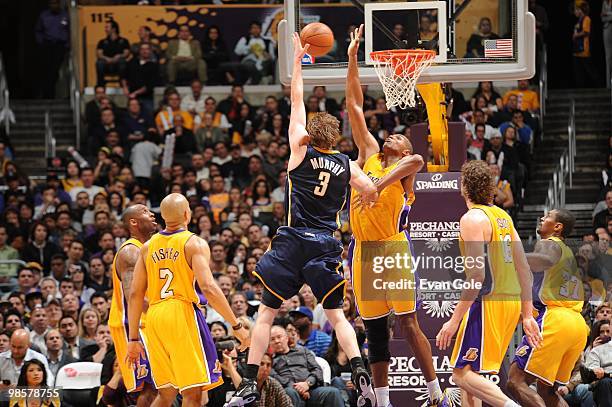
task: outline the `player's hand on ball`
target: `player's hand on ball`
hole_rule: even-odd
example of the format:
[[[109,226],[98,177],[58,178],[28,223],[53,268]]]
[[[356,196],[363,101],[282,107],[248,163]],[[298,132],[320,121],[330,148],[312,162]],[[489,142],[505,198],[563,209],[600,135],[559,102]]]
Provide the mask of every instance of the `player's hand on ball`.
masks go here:
[[[460,324],[452,319],[444,324],[439,332],[436,337],[436,346],[441,350],[445,350],[449,348],[452,340]]]
[[[242,352],[246,350],[250,345],[250,334],[248,330],[246,330],[243,326],[239,329],[234,331],[234,335],[236,338],[240,343],[238,347],[239,351]]]
[[[543,338],[538,325],[534,318],[531,316],[527,318],[524,318],[522,322],[523,326],[523,330],[529,344],[533,348],[540,348]]]
[[[310,44],[306,44],[303,48],[302,46],[299,34],[294,32],[293,34],[294,56],[294,61],[301,63],[301,60],[308,50]]]
[[[129,366],[133,367],[138,366],[140,362],[140,358],[146,359],[146,355],[144,351],[144,347],[140,341],[130,341],[127,345],[127,353],[126,360]]]
[[[351,39],[348,49],[348,56],[351,57],[357,57],[359,47],[360,43],[360,39],[362,35],[364,25],[362,24],[352,32],[350,34],[350,41]]]

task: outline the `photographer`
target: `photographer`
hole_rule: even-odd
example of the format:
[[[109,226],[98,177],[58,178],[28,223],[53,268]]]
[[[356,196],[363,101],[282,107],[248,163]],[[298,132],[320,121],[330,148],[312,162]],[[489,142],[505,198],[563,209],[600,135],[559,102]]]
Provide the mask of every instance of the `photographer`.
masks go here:
[[[600,321],[599,332],[599,336],[593,341],[591,350],[586,354],[585,363],[586,373],[582,376],[587,376],[589,382],[592,382],[591,386],[595,403],[599,406],[612,406],[612,342],[610,342],[610,325],[609,321]]]
[[[242,379],[237,369],[238,354],[233,337],[222,337],[215,341],[217,351],[217,355],[222,371],[223,384],[213,389],[208,392],[209,401],[207,406],[212,407],[222,407],[229,398],[226,397],[228,392],[234,394]]]

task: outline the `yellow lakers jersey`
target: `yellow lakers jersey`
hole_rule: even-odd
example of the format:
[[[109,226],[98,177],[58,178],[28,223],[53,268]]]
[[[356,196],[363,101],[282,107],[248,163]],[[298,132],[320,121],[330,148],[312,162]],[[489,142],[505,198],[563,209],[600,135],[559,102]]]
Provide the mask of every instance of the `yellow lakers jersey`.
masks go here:
[[[407,198],[400,180],[386,187],[381,193],[377,201],[371,208],[363,205],[358,206],[359,198],[359,193],[352,189],[350,204],[350,221],[354,239],[362,241],[377,241],[389,238],[402,231],[406,225],[410,206],[414,201],[414,193]],[[383,177],[391,171],[398,165],[399,161],[389,167],[383,168],[382,164],[383,154],[379,153],[373,155],[367,159],[363,168],[364,173],[375,182]]]
[[[147,294],[150,306],[172,298],[197,304],[199,299],[196,289],[196,283],[194,274],[185,256],[185,245],[194,234],[186,230],[179,230],[172,232],[162,231],[154,235],[149,241],[148,252],[145,261],[148,281]]]
[[[551,307],[559,307],[570,308],[577,312],[581,312],[583,306],[584,296],[584,288],[578,270],[576,261],[571,249],[560,239],[556,237],[551,237],[547,240],[557,243],[562,251],[561,257],[557,263],[547,270],[542,273],[534,273],[534,307],[540,311],[546,306]]]
[[[483,211],[489,219],[492,231],[491,240],[486,245],[485,279],[480,295],[487,295],[518,296],[521,291],[516,270],[514,264],[512,250],[512,236],[514,229],[513,223],[511,217],[502,209],[493,205],[474,205],[472,208],[478,209]],[[460,236],[460,244],[462,253],[464,253],[464,243]]]
[[[117,257],[123,248],[128,245],[133,245],[140,249],[143,244],[138,240],[134,238],[130,238],[121,245],[114,258],[112,265],[112,280],[113,292],[109,317],[109,327],[121,327],[127,325],[127,299],[124,295],[120,278],[116,269],[116,265]]]

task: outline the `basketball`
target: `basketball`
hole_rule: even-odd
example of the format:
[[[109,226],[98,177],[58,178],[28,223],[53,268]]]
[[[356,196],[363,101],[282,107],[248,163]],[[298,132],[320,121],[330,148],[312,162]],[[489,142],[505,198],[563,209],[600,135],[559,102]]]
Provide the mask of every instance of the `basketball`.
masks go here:
[[[302,46],[309,44],[310,46],[307,53],[315,57],[325,55],[333,48],[334,38],[332,30],[326,25],[318,22],[308,24],[304,27],[300,34]]]

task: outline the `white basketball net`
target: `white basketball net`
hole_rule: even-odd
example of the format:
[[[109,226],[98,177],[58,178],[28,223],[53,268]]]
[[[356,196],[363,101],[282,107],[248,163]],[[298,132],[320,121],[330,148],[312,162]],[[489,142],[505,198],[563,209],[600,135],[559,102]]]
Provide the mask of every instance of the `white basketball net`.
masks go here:
[[[417,81],[422,72],[431,65],[435,56],[435,51],[415,50],[394,50],[390,51],[379,51],[370,53],[378,77],[382,85],[386,98],[386,104],[387,108],[397,107],[401,109],[405,109],[416,105],[416,87]]]

